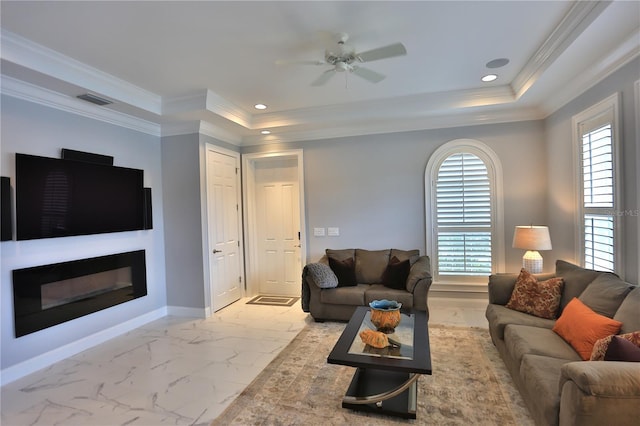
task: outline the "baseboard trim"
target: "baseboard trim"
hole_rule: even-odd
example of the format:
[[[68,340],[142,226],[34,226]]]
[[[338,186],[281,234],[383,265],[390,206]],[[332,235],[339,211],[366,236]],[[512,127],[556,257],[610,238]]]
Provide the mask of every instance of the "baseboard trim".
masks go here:
[[[163,307],[114,326],[68,344],[6,368],[0,371],[0,386],[7,384],[79,353],[132,330],[157,319],[167,316],[167,308]]]
[[[173,316],[193,318],[200,318],[204,319],[210,316],[210,309],[204,308],[193,308],[177,306],[167,306],[167,314]]]

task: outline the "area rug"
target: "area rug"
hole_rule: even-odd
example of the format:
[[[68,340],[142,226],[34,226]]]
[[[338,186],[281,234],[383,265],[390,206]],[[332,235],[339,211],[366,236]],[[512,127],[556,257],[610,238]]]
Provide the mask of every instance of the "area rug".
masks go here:
[[[308,324],[299,334],[234,401],[211,425],[364,425],[421,424],[442,425],[512,425],[525,426],[534,424],[522,400],[490,339],[487,329],[431,325],[429,331],[433,374],[421,376],[418,381],[418,404],[416,421],[354,411],[341,408],[342,398],[350,382],[355,369],[351,367],[327,364],[326,359],[346,324],[328,322]]]
[[[247,302],[246,304],[264,305],[273,306],[292,306],[300,297],[278,296],[269,296],[261,295],[255,297]]]

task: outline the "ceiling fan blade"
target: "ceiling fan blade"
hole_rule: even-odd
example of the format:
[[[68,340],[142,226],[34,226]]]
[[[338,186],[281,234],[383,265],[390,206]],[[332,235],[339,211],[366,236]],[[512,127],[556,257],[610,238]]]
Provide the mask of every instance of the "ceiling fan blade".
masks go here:
[[[381,81],[386,78],[385,76],[369,69],[360,67],[354,67],[352,72],[362,78],[373,83],[377,83]]]
[[[320,75],[316,80],[311,83],[311,86],[321,86],[327,83],[336,73],[335,69],[329,69]]]
[[[406,49],[402,43],[396,43],[390,45],[374,49],[368,51],[362,52],[356,55],[358,59],[362,62],[369,62],[382,59],[405,55],[407,53]]]
[[[275,65],[327,65],[327,63],[323,61],[315,60],[277,60]]]

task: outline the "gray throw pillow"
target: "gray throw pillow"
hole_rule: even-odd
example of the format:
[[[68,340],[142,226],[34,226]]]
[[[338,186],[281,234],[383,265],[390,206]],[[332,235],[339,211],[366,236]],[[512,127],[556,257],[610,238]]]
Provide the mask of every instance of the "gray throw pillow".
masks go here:
[[[306,265],[307,272],[319,288],[334,288],[338,286],[338,280],[335,274],[329,266],[325,264],[321,263],[312,263]]]
[[[589,284],[579,297],[582,302],[594,311],[599,314],[612,318],[629,292],[633,289],[632,285],[622,280],[614,274],[603,272]]]

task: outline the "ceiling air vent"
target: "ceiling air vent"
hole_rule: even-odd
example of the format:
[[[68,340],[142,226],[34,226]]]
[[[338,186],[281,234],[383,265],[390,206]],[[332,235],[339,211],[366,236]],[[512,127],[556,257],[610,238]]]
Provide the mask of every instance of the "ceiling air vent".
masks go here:
[[[78,95],[77,98],[81,99],[88,102],[101,106],[102,106],[114,103],[113,102],[109,100],[105,99],[89,93],[85,93],[87,94]]]

